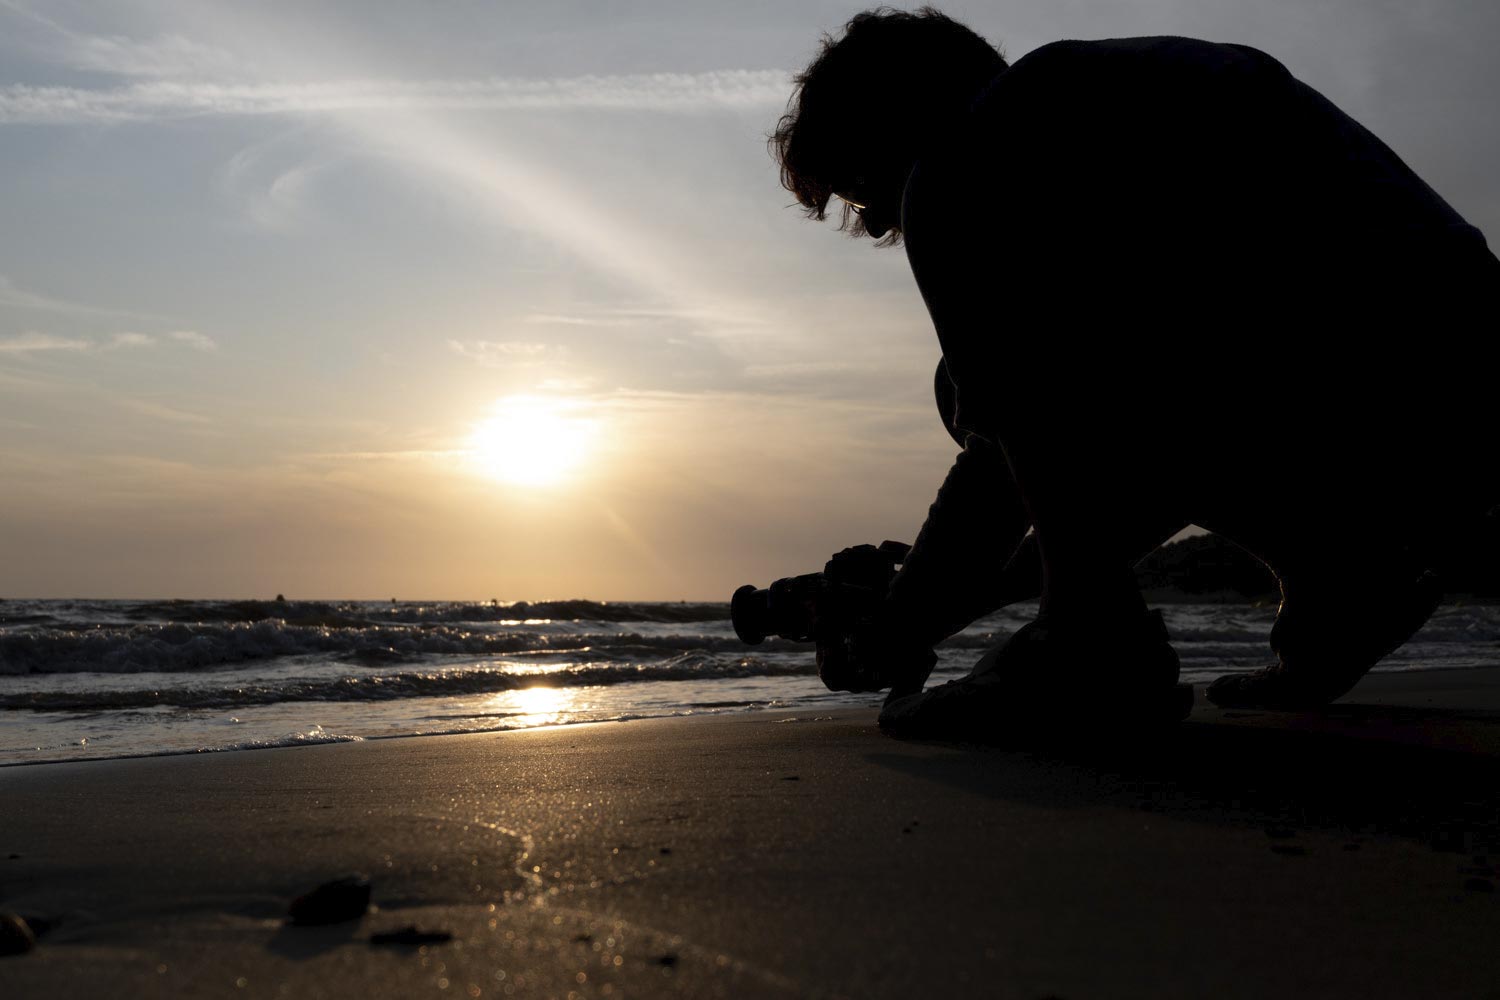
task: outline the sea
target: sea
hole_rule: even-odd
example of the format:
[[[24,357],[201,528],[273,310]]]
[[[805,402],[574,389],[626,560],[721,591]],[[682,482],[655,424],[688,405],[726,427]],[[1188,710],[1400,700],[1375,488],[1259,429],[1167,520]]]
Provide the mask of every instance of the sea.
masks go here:
[[[770,711],[803,715],[833,706],[878,705],[881,696],[829,692],[818,680],[811,645],[775,639],[750,647],[736,638],[724,603],[244,601],[18,600],[0,600],[0,765],[240,750],[422,735],[498,731],[576,723],[623,722],[642,718]],[[1239,604],[1171,604],[1161,607],[1187,682],[1200,682],[1269,663],[1268,635],[1276,609]],[[1500,606],[1443,606],[1415,638],[1376,668],[1383,672],[1472,667],[1500,662]],[[982,619],[941,645],[933,683],[963,675],[982,652],[1034,617],[1035,604],[1017,604]]]

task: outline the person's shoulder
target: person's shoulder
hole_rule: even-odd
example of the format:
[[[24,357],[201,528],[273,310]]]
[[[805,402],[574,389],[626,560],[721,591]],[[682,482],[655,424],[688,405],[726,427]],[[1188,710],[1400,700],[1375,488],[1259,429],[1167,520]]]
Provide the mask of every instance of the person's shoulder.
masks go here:
[[[1030,137],[1041,147],[1098,139],[1128,127],[1138,129],[1149,122],[1174,123],[1233,120],[1230,110],[1278,104],[1295,82],[1285,67],[1271,56],[1248,45],[1207,41],[1179,36],[1148,36],[1091,40],[1064,40],[1045,44],[1023,56],[991,82],[972,102],[964,126],[974,132],[1003,132],[1013,138]]]
[[[1231,70],[1263,71],[1285,75],[1287,70],[1279,61],[1265,52],[1245,44],[1217,42],[1181,36],[1165,35],[1111,38],[1091,40],[1065,39],[1042,45],[1020,58],[993,83],[992,89],[1009,88],[1060,76],[1070,79],[1097,74],[1113,76],[1128,68],[1137,70],[1158,69],[1217,71]]]

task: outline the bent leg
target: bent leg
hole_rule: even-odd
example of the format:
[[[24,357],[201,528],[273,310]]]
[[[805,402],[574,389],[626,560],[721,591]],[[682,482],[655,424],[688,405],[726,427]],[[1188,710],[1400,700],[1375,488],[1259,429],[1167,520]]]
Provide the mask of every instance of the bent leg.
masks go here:
[[[1282,602],[1270,642],[1277,661],[1263,670],[1222,678],[1209,688],[1209,699],[1222,706],[1294,709],[1321,706],[1348,692],[1371,667],[1405,643],[1431,616],[1443,594],[1438,568],[1443,524],[1467,523],[1480,512],[1435,442],[1453,429],[1409,412],[1397,420],[1390,413],[1356,413],[1346,423],[1319,426],[1317,414],[1294,414],[1300,432],[1232,471],[1226,466],[1209,478],[1192,516],[1195,522],[1242,545],[1272,568],[1281,586]],[[1264,470],[1258,477],[1243,474],[1246,467]]]

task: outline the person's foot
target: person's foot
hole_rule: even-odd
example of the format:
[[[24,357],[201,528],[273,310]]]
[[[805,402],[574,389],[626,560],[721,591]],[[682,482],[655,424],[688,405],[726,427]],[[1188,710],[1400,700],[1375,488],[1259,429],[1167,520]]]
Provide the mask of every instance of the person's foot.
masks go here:
[[[1093,728],[1103,722],[1130,725],[1180,721],[1191,709],[1191,687],[1177,684],[1178,662],[1159,612],[1152,611],[1115,623],[1084,619],[1065,620],[1043,614],[982,657],[967,676],[922,692],[888,698],[878,720],[883,731],[899,738],[989,741],[1044,730]]]
[[[1297,710],[1321,707],[1346,694],[1379,661],[1405,643],[1430,618],[1442,596],[1442,585],[1434,573],[1424,572],[1408,583],[1391,585],[1378,594],[1299,596],[1294,588],[1283,603],[1270,637],[1278,662],[1254,672],[1223,676],[1210,684],[1206,695],[1217,707]]]

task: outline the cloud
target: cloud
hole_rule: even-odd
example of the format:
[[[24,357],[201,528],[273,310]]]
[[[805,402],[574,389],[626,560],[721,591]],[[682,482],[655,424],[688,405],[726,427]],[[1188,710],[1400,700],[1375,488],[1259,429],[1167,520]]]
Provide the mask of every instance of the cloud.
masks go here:
[[[117,309],[97,306],[49,296],[29,291],[19,287],[6,275],[0,274],[0,306],[22,309],[80,315],[140,319],[160,319],[153,316]]]
[[[694,73],[667,73],[557,78],[490,78],[435,80],[370,79],[292,83],[157,79],[111,88],[88,88],[11,84],[0,88],[0,124],[76,124],[170,119],[207,115],[289,115],[384,111],[624,110],[683,113],[722,109],[757,109],[782,106],[789,91],[789,73],[781,70],[729,70]]]
[[[881,399],[884,406],[905,412],[915,405],[925,413],[931,386],[927,356],[914,367],[905,359],[863,353],[830,359],[754,349],[748,358],[738,337],[722,335],[717,317],[682,311],[629,308],[528,314],[518,321],[519,328],[506,339],[448,340],[449,350],[483,368],[504,371],[515,388],[527,387],[579,396],[613,397],[635,392],[820,400]],[[758,360],[769,353],[774,360]]]
[[[464,342],[450,339],[447,344],[454,352],[483,366],[505,368],[521,365],[535,366],[550,357],[556,358],[566,352],[564,348],[543,343],[480,340]]]
[[[77,69],[118,75],[155,78],[217,75],[244,69],[242,62],[225,50],[199,43],[180,35],[170,34],[142,40],[119,36],[78,35],[70,33],[68,47],[64,54],[65,61]]]
[[[129,398],[120,400],[121,407],[136,413],[173,423],[197,425],[203,425],[213,423],[210,418],[153,401],[140,399]]]
[[[90,349],[93,345],[90,341],[59,337],[34,331],[28,331],[8,338],[0,339],[0,354],[21,354],[52,351],[81,351]]]
[[[284,232],[294,229],[309,211],[316,178],[343,164],[345,157],[333,154],[324,148],[308,153],[307,142],[319,130],[295,126],[241,148],[220,169],[217,181],[224,194],[241,205],[248,220],[263,229]]]
[[[536,385],[566,386],[574,393],[695,388],[718,389],[742,386],[741,363],[728,353],[722,339],[706,332],[713,323],[679,311],[635,309],[588,311],[571,314],[533,314],[520,319],[522,330],[505,340],[449,341],[450,350],[484,367],[503,369],[530,379]]]
[[[202,351],[214,350],[217,346],[212,339],[194,330],[174,331],[161,336],[129,331],[117,333],[104,338],[69,338],[36,331],[28,331],[0,340],[0,354],[21,355],[40,352],[62,351],[82,353],[123,349],[140,349],[160,346],[166,340]]]
[[[223,49],[201,43],[175,33],[163,34],[144,39],[120,35],[99,35],[80,32],[18,0],[0,0],[0,7],[43,27],[49,34],[61,40],[59,44],[44,46],[55,60],[74,69],[125,76],[163,77],[215,75],[246,69],[244,61]]]
[[[207,335],[191,330],[180,330],[170,332],[167,336],[171,339],[185,345],[201,351],[212,351],[217,349],[217,343]]]

